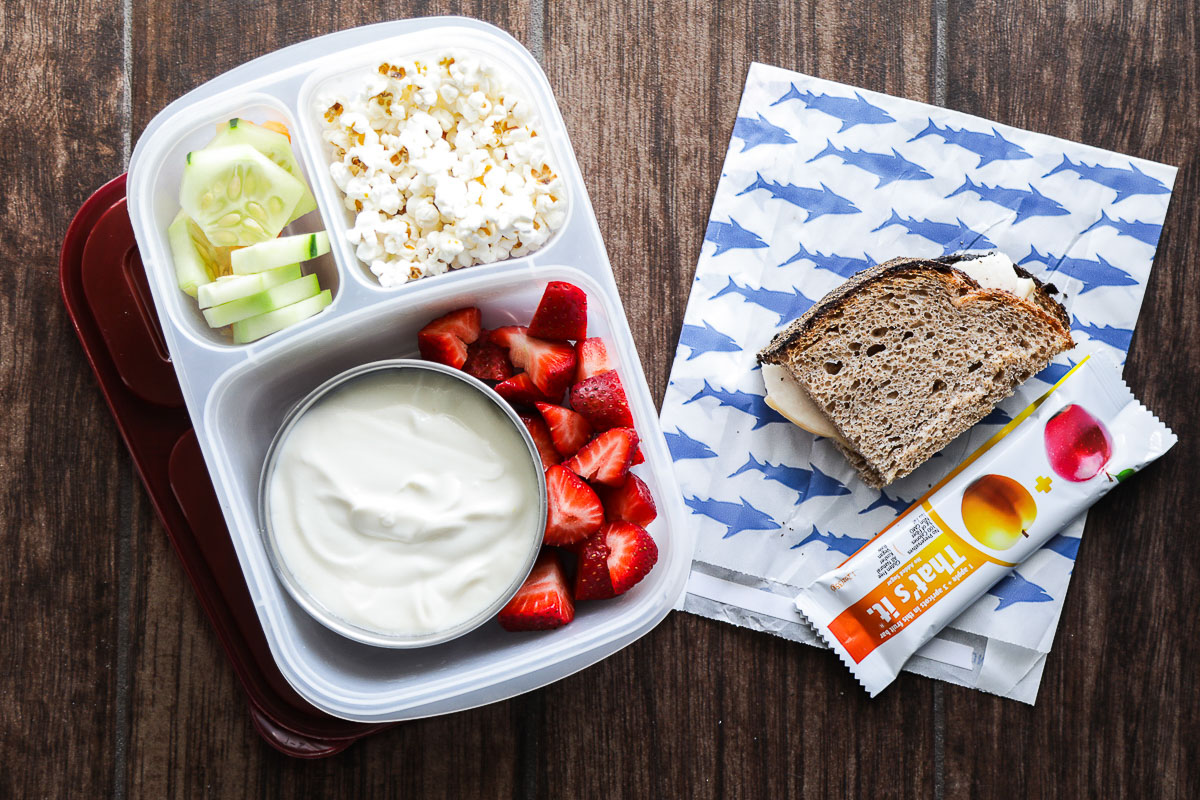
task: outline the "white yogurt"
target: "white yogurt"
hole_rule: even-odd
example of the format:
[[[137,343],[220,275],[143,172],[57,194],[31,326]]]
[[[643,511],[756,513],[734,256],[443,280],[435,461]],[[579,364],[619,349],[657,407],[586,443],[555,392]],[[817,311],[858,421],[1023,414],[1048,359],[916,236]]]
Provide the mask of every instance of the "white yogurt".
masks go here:
[[[536,472],[524,439],[498,406],[457,379],[434,371],[387,369],[349,380],[305,411],[281,443],[268,490],[272,526],[280,557],[301,587],[334,615],[354,625],[384,634],[417,636],[451,629],[481,614],[521,578],[534,544],[540,508]]]

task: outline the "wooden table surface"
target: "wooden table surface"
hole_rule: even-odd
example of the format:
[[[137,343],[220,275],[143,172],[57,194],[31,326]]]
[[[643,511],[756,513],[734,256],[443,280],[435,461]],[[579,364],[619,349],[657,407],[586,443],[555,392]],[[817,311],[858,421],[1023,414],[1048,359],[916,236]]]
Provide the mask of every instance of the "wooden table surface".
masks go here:
[[[1195,797],[1200,795],[1200,629],[1195,621],[1200,585],[1198,402],[1200,394],[1200,85],[1196,1],[918,0],[903,4],[810,0],[789,3],[596,0],[592,2],[292,2],[9,0],[0,9],[1,232],[6,259],[0,274],[0,510],[5,556],[0,562],[0,797],[800,797]],[[244,695],[150,506],[57,295],[57,257],[67,223],[90,192],[125,169],[132,145],[155,112],[194,86],[258,55],[319,34],[379,20],[457,12],[493,21],[523,41],[543,64],[563,110],[656,400],[664,390],[703,233],[748,65],[756,60],[1179,166],[1175,191],[1125,374],[1136,393],[1180,435],[1171,454],[1094,508],[1036,708],[908,675],[871,702],[828,652],[676,613],[646,637],[600,664],[540,691],[474,711],[401,725],[321,762],[294,761],[267,747],[250,726]]]

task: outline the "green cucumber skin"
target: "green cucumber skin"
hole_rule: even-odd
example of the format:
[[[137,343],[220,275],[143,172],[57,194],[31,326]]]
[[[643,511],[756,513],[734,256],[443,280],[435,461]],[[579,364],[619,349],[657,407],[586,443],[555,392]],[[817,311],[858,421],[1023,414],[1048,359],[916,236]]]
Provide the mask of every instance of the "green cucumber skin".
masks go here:
[[[231,266],[235,275],[246,275],[271,269],[300,260],[309,260],[328,252],[330,248],[328,233],[324,230],[314,233],[305,233],[273,239],[233,251],[231,255]]]
[[[296,324],[317,314],[332,302],[332,296],[330,290],[323,290],[319,294],[291,305],[237,322],[232,325],[233,334],[235,343],[244,344],[252,342]]]
[[[316,274],[311,274],[239,299],[204,310],[203,314],[210,327],[220,328],[251,317],[274,311],[320,294],[320,288]]]
[[[240,299],[266,290],[301,277],[301,265],[296,263],[250,275],[231,276],[219,279],[199,288],[197,297],[201,310]]]

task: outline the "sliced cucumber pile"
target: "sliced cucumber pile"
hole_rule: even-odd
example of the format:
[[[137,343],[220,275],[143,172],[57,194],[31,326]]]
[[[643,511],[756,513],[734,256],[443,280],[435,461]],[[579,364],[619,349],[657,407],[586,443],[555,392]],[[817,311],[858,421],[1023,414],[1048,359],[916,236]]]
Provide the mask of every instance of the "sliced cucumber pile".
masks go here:
[[[233,323],[234,341],[239,344],[251,342],[295,324],[313,316],[331,303],[332,299],[330,290],[324,290],[317,295],[285,307]]]
[[[180,189],[181,210],[167,229],[179,289],[194,297],[211,328],[230,328],[235,344],[255,341],[317,314],[332,302],[331,291],[321,289],[317,274],[302,275],[301,262],[317,258],[331,249],[326,231],[277,238],[285,226],[316,208],[316,202],[293,153],[286,127],[276,121],[260,125],[236,117],[221,124],[209,145],[188,154]]]
[[[306,190],[304,184],[250,145],[240,144],[213,149],[204,149],[190,153],[183,175],[180,198],[181,207],[200,227],[211,242],[220,246],[245,246],[268,240],[279,234]]]
[[[232,271],[236,276],[257,273],[294,262],[313,259],[330,251],[330,244],[327,232],[322,231],[278,238],[232,251],[230,259]]]

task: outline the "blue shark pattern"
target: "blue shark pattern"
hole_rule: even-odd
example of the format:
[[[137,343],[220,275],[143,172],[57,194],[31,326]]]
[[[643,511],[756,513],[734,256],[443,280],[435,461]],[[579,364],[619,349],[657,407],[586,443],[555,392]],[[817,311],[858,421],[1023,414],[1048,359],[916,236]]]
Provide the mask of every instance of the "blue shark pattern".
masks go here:
[[[979,424],[990,425],[1002,425],[1012,421],[1012,417],[1000,407],[995,407],[990,413],[980,420]]]
[[[1136,195],[1149,195],[1168,194],[1172,191],[1160,180],[1148,175],[1139,169],[1131,161],[1128,169],[1098,165],[1089,165],[1080,160],[1077,164],[1064,154],[1062,162],[1057,166],[1042,176],[1043,178],[1067,171],[1074,172],[1081,179],[1099,184],[1117,192],[1114,204]]]
[[[1073,537],[1060,534],[1050,540],[1043,548],[1057,553],[1073,561],[1076,559],[1081,540],[1079,537]]]
[[[790,424],[786,419],[765,403],[765,396],[737,390],[732,391],[713,388],[706,379],[702,389],[685,402],[684,405],[706,398],[716,399],[719,405],[731,407],[755,418],[756,422],[752,430],[756,430],[769,424],[775,422]]]
[[[857,538],[847,535],[838,535],[830,533],[821,534],[814,524],[811,534],[796,544],[789,549],[796,549],[813,542],[820,542],[825,545],[827,550],[836,552],[849,556],[856,552],[870,540]]]
[[[879,497],[864,509],[860,510],[859,515],[864,514],[879,508],[890,508],[898,515],[904,512],[912,505],[912,501],[897,497],[893,498],[885,492],[881,491]]]
[[[731,218],[729,223],[719,222],[711,219],[706,229],[704,240],[716,243],[715,257],[729,250],[736,249],[750,249],[765,248],[769,245],[756,234],[744,228]]]
[[[1101,341],[1125,353],[1128,351],[1133,334],[1132,330],[1119,328],[1108,325],[1100,326],[1092,324],[1082,324],[1075,320],[1072,325],[1072,330],[1076,330],[1087,334],[1090,339]]]
[[[722,538],[727,539],[745,530],[776,530],[782,527],[773,518],[752,506],[743,498],[739,496],[740,504],[712,499],[702,499],[696,496],[690,497],[684,495],[684,503],[695,512],[708,517],[726,526],[727,531]]]
[[[1040,372],[1035,375],[1034,377],[1048,384],[1053,385],[1057,384],[1076,364],[1073,360],[1067,359],[1068,363],[1067,365],[1052,363]]]
[[[760,471],[767,479],[775,481],[799,493],[796,505],[809,499],[821,496],[840,496],[850,494],[850,490],[835,478],[827,475],[814,465],[809,469],[759,461],[750,453],[747,463],[727,477],[731,478],[751,470]]]
[[[994,161],[1029,159],[1033,156],[1020,146],[1006,139],[993,128],[991,134],[950,127],[939,127],[930,119],[925,129],[907,141],[911,142],[930,135],[940,136],[947,144],[955,145],[974,153],[980,157],[976,167],[980,168]]]
[[[719,331],[706,321],[702,321],[702,326],[683,324],[679,344],[690,349],[690,353],[687,360],[691,360],[707,352],[739,352],[742,348],[733,338]]]
[[[874,233],[891,225],[900,225],[910,234],[925,238],[943,247],[943,256],[960,250],[993,248],[997,245],[981,233],[974,232],[960,219],[956,219],[956,224],[941,223],[929,220],[919,220],[901,217],[894,209],[890,218],[870,232]]]
[[[810,91],[800,92],[793,83],[788,92],[772,103],[772,107],[791,100],[799,100],[807,107],[824,113],[840,120],[842,124],[838,131],[840,133],[850,129],[859,124],[883,124],[894,122],[894,118],[881,108],[870,103],[857,92],[853,98],[834,95],[816,94]]]
[[[1134,220],[1125,220],[1121,218],[1111,219],[1103,209],[1100,218],[1081,233],[1086,233],[1098,227],[1110,227],[1116,230],[1119,235],[1131,237],[1151,246],[1156,247],[1161,234],[1162,225]]]
[[[757,118],[741,117],[736,118],[732,136],[743,140],[742,153],[760,145],[769,144],[778,144],[783,145],[797,142],[785,129],[771,124],[759,113]]]
[[[827,147],[807,161],[811,163],[827,156],[836,156],[845,163],[868,172],[879,178],[876,189],[898,180],[927,180],[933,177],[919,165],[906,159],[893,147],[891,154],[869,152],[865,150],[855,150],[848,148],[838,149],[831,140],[827,140]]]
[[[1094,289],[1106,286],[1125,286],[1136,285],[1137,281],[1128,273],[1112,265],[1098,254],[1095,260],[1039,253],[1035,247],[1031,246],[1031,252],[1017,263],[1022,265],[1035,262],[1044,264],[1052,272],[1060,272],[1085,284],[1079,294],[1084,294]]]
[[[815,189],[768,181],[763,178],[761,174],[757,174],[757,179],[738,194],[740,196],[761,189],[766,190],[774,199],[778,199],[805,210],[809,213],[805,221],[811,221],[827,214],[849,214],[862,213],[849,200],[835,193],[822,183],[820,189]]]
[[[796,253],[786,261],[778,266],[784,267],[801,260],[809,260],[819,269],[825,270],[846,278],[862,270],[873,266],[876,262],[865,254],[863,259],[833,254],[825,255],[819,252],[809,252],[801,243]]]
[[[1027,580],[1014,570],[986,592],[1001,599],[995,610],[999,611],[1009,606],[1019,603],[1036,603],[1052,601],[1052,597],[1040,586]]]
[[[1069,215],[1069,211],[1056,201],[1042,194],[1030,184],[1028,190],[982,184],[975,184],[968,175],[962,185],[948,195],[947,199],[966,192],[975,192],[982,200],[1002,206],[1016,213],[1015,225],[1031,217]]]
[[[762,288],[756,289],[737,284],[731,277],[725,287],[713,295],[714,299],[730,294],[739,294],[747,301],[777,314],[780,322],[797,317],[813,305],[814,301],[798,290],[789,292],[772,290]]]
[[[704,443],[690,437],[677,427],[675,432],[663,432],[673,461],[677,461],[689,459],[701,459],[716,458],[717,454]]]

